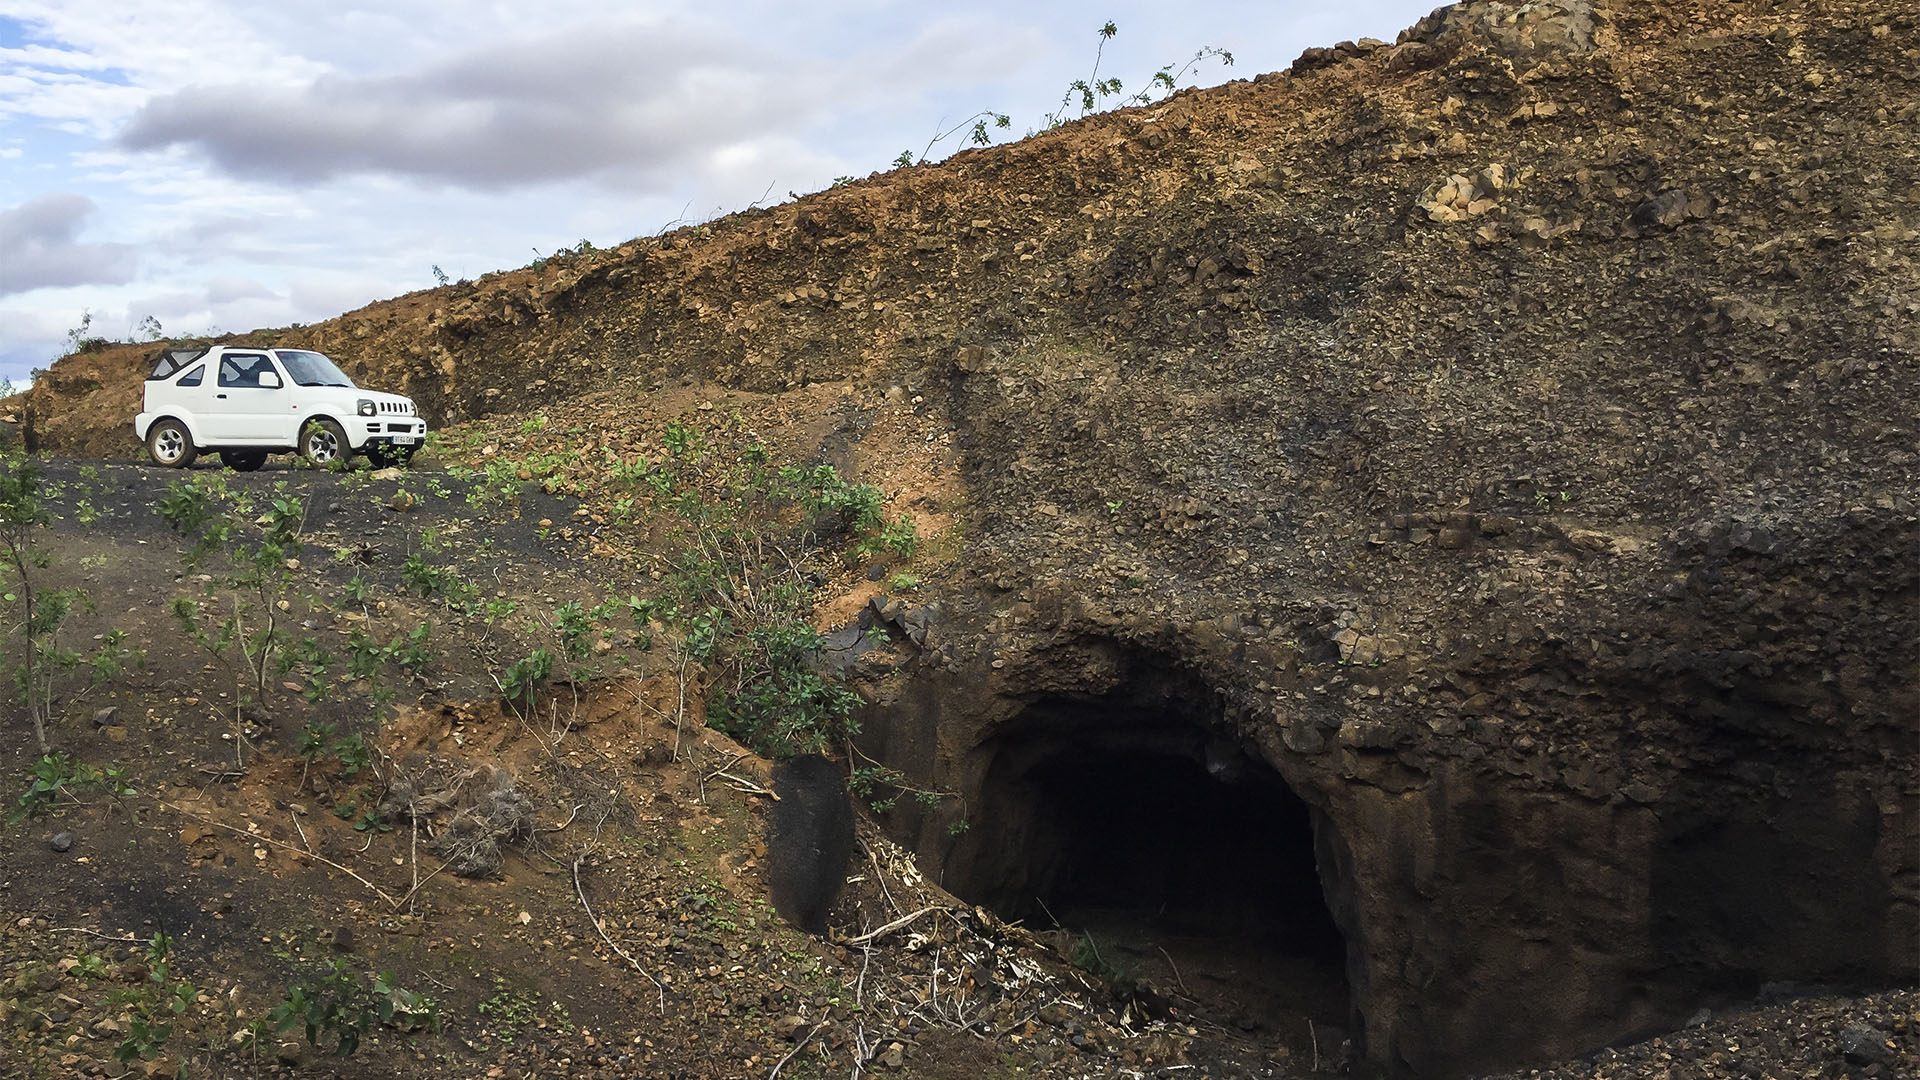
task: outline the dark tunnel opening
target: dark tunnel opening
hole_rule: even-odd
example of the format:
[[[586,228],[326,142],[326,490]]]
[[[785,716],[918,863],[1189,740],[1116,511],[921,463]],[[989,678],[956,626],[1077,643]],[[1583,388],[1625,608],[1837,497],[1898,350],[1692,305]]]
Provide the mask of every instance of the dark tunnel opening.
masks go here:
[[[947,883],[956,893],[1055,936],[1066,956],[1166,991],[1177,1006],[1252,1035],[1305,1045],[1350,1020],[1345,941],[1328,907],[1317,866],[1314,814],[1275,770],[1223,734],[1210,695],[1162,673],[1111,696],[1048,699],[1034,704],[989,746],[974,828],[948,863]]]

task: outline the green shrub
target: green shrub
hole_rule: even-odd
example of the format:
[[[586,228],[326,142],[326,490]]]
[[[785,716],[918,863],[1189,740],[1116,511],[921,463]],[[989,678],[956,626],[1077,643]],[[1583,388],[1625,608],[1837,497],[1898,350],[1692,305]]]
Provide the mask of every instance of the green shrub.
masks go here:
[[[917,526],[910,516],[903,513],[898,518],[884,526],[876,535],[865,538],[855,548],[863,554],[873,555],[888,551],[904,558],[911,558],[917,549],[918,541]]]
[[[20,642],[18,660],[10,671],[42,754],[51,750],[46,728],[53,715],[53,688],[57,677],[78,667],[80,655],[59,645],[58,635],[75,603],[87,603],[86,593],[76,589],[62,590],[46,588],[43,574],[52,564],[52,554],[37,543],[38,532],[53,521],[45,500],[51,496],[37,461],[23,454],[0,453],[0,570],[6,573],[4,591],[0,591],[0,600],[17,607],[17,616],[9,621]]]
[[[538,691],[552,675],[553,656],[546,649],[536,649],[526,657],[509,666],[500,678],[503,696],[511,708],[523,715],[531,713]]]
[[[190,982],[174,977],[172,970],[171,939],[163,933],[156,933],[149,943],[145,957],[148,968],[147,984],[128,996],[130,1019],[127,1037],[114,1049],[113,1058],[123,1063],[152,1060],[158,1057],[175,1029],[177,1018],[189,1011],[199,994],[199,989]],[[185,1076],[186,1067],[183,1061],[178,1074]]]
[[[426,995],[396,988],[392,973],[382,973],[369,985],[356,975],[344,959],[334,959],[324,976],[290,986],[283,1001],[269,1012],[267,1019],[278,1032],[303,1024],[309,1045],[319,1046],[330,1041],[337,1056],[351,1056],[361,1041],[376,1025],[387,1024],[406,1030],[439,1030],[440,1016],[437,1001]]]
[[[569,601],[555,608],[555,629],[561,641],[563,651],[568,659],[578,661],[585,658],[591,649],[586,637],[592,631],[593,620],[577,601]]]
[[[48,812],[57,798],[64,794],[71,796],[72,789],[101,782],[104,775],[100,770],[84,762],[76,762],[68,753],[45,754],[32,766],[30,785],[16,802],[16,808],[10,818],[13,823],[31,817],[37,818]]]
[[[819,655],[825,642],[810,624],[794,621],[756,628],[748,633],[737,660],[740,674],[734,686],[717,694],[711,712],[710,724],[763,756],[779,757],[822,752],[857,734],[858,726],[851,716],[861,699],[832,674],[823,671]]]

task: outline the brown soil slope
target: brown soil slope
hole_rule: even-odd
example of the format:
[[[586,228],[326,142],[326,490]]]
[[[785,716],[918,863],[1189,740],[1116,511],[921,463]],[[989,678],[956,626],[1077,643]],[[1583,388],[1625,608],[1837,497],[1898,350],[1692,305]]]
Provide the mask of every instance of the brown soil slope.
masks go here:
[[[967,553],[924,621],[919,659],[869,679],[871,753],[966,798],[977,827],[951,841],[941,820],[899,822],[954,891],[1007,906],[1058,889],[1076,851],[1110,843],[1035,792],[1069,755],[1098,751],[1153,801],[1153,764],[1238,754],[1304,805],[1326,910],[1343,943],[1358,1046],[1370,1062],[1438,1074],[1587,1050],[1780,980],[1874,983],[1912,979],[1920,869],[1913,643],[1917,638],[1914,404],[1920,389],[1920,18],[1899,1],[1556,3],[1468,3],[1431,16],[1392,47],[1328,49],[1276,73],[599,253],[391,301],[277,336],[329,352],[375,384],[409,391],[443,422],[529,408],[594,390],[693,380],[774,393],[824,381],[903,387],[961,448]],[[131,347],[61,360],[30,396],[32,439],[51,452],[125,456],[145,352]]]

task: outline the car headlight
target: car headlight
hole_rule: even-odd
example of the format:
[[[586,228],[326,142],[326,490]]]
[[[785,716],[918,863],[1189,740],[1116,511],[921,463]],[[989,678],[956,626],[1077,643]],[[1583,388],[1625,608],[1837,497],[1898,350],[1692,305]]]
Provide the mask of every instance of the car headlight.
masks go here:
[[[358,414],[362,416],[372,416],[376,414],[376,407],[374,402],[370,399],[359,399],[356,406]]]

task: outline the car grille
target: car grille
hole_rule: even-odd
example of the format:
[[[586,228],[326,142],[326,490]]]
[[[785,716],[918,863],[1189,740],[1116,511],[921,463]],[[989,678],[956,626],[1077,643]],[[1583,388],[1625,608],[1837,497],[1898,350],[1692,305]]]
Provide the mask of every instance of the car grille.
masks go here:
[[[386,402],[379,402],[375,404],[379,412],[384,413],[411,415],[414,411],[412,405]]]

